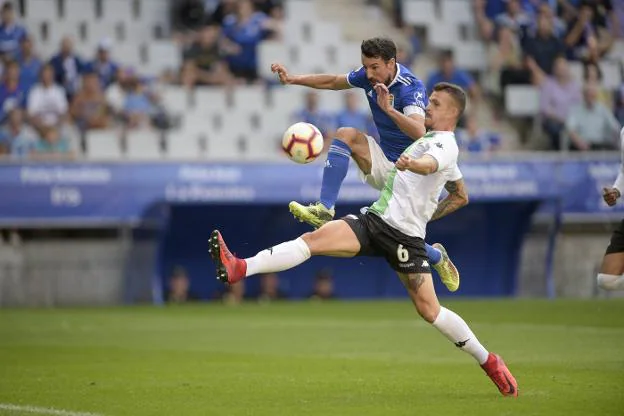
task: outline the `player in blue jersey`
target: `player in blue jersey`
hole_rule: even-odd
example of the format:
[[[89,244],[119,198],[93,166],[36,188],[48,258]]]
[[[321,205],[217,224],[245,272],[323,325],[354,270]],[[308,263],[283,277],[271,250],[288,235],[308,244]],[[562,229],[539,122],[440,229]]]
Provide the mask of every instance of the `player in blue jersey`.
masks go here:
[[[296,218],[317,228],[334,218],[334,208],[341,185],[347,173],[350,159],[354,159],[364,180],[375,189],[382,190],[388,172],[393,169],[395,163],[408,146],[425,134],[425,109],[428,103],[426,89],[422,81],[415,77],[410,70],[396,62],[396,46],[392,40],[381,38],[373,38],[361,42],[362,67],[347,74],[333,75],[327,74],[291,75],[282,64],[273,64],[271,68],[279,77],[281,83],[285,85],[299,85],[317,89],[341,90],[358,87],[365,91],[380,138],[379,145],[373,138],[354,128],[342,127],[338,129],[329,149],[323,175],[320,202],[306,206],[294,201],[289,204],[290,210]],[[441,244],[427,245],[426,250],[430,261],[449,290],[454,291],[459,287],[459,273]],[[464,206],[468,201],[464,188],[452,186],[447,188],[451,194],[444,215]]]

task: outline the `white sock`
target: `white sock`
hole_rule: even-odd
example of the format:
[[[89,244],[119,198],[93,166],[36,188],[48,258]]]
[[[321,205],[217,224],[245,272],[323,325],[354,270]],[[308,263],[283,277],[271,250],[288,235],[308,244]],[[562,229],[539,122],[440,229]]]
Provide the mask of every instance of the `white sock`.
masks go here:
[[[624,290],[624,276],[611,275],[599,273],[597,277],[598,286],[604,289],[609,291],[618,290]]]
[[[433,325],[452,342],[458,347],[471,355],[481,364],[486,362],[489,354],[487,350],[482,346],[474,334],[463,319],[458,315],[452,311],[445,308],[441,307],[438,315]]]
[[[285,242],[260,252],[253,257],[245,259],[247,266],[246,276],[250,276],[255,274],[262,273],[278,272],[292,268],[308,260],[311,256],[309,248],[302,238],[297,239]]]

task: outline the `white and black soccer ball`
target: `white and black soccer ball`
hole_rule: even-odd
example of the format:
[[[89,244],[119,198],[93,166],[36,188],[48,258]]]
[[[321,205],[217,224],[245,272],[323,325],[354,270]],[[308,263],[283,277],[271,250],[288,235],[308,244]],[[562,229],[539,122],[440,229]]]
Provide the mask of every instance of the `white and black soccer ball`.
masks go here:
[[[299,122],[290,126],[283,135],[282,142],[282,148],[288,157],[296,163],[305,164],[312,162],[319,156],[323,149],[324,140],[322,135],[318,128],[312,124],[303,122]]]

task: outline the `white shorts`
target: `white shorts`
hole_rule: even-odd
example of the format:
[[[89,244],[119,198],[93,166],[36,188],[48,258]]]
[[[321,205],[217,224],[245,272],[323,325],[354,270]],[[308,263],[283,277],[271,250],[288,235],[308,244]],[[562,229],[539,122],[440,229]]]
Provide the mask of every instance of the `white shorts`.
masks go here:
[[[366,174],[360,170],[359,173],[360,178],[366,183],[378,190],[382,190],[385,184],[387,178],[394,167],[394,163],[387,159],[383,151],[377,142],[373,137],[367,135],[366,137],[368,142],[369,149],[371,157],[371,173]]]

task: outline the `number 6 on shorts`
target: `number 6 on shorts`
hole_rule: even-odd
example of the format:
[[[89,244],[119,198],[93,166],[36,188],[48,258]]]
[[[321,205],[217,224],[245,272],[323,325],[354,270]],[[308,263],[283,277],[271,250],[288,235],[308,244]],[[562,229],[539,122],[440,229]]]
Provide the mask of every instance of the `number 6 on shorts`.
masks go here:
[[[399,244],[397,248],[397,259],[401,262],[403,263],[408,261],[409,259],[409,254],[408,250],[404,248],[403,244]]]

